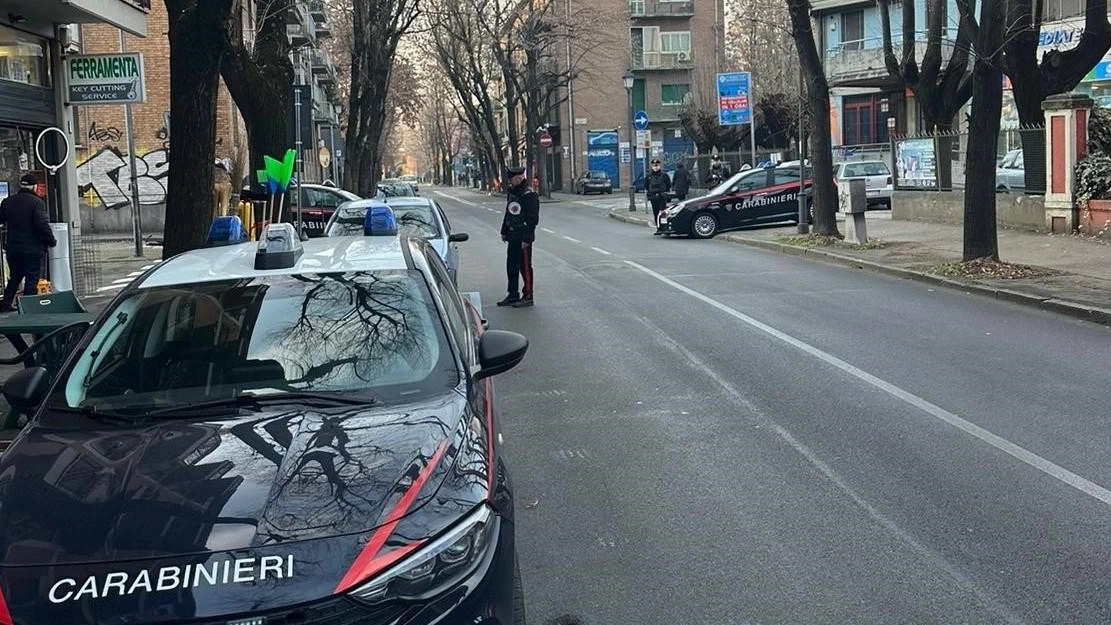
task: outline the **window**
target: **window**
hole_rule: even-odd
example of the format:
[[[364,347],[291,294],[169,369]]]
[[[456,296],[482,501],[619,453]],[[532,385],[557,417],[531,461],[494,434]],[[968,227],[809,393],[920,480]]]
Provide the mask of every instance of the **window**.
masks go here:
[[[1054,21],[1084,15],[1086,4],[1086,0],[1045,0],[1043,12],[1045,21]]]
[[[62,408],[98,406],[106,410],[142,413],[204,400],[230,399],[242,393],[275,394],[300,391],[369,394],[383,401],[404,400],[446,392],[458,383],[458,375],[430,292],[419,272],[398,270],[336,274],[307,274],[158,287],[139,291],[120,301],[63,378],[50,404]]]
[[[788,184],[799,184],[799,169],[790,167],[780,167],[775,170],[775,185]]]
[[[49,70],[50,65],[46,40],[11,28],[0,26],[0,79],[43,87],[51,87]]]
[[[730,185],[728,192],[732,193],[743,192],[768,186],[768,180],[769,172],[765,170],[754,170],[745,173],[740,176],[734,184]]]
[[[431,206],[424,204],[391,203],[390,205],[396,217],[400,234],[430,239],[444,238]],[[361,236],[364,232],[364,225],[368,206],[347,206],[337,210],[334,220],[329,224],[326,236]]]
[[[863,10],[845,12],[841,14],[841,41],[843,50],[861,50],[863,47],[864,29],[864,14]]]
[[[888,142],[889,136],[887,120],[894,108],[890,103],[891,94],[869,94],[857,96],[845,96],[842,100],[842,145],[864,145]]]
[[[685,32],[664,32],[660,34],[660,38],[661,46],[660,51],[663,53],[678,53],[682,52],[689,53],[691,48],[690,41],[690,31]]]
[[[891,174],[886,164],[882,162],[861,162],[859,163],[846,163],[841,173],[840,179],[873,176],[886,176]]]
[[[686,98],[690,91],[690,84],[663,84],[661,87],[661,104],[665,106],[677,106],[681,105],[685,102]]]
[[[434,250],[428,250],[424,257],[433,275],[435,285],[439,293],[441,301],[444,307],[448,324],[464,361],[468,366],[476,363],[474,340],[470,334],[470,327],[466,308],[443,263]]]

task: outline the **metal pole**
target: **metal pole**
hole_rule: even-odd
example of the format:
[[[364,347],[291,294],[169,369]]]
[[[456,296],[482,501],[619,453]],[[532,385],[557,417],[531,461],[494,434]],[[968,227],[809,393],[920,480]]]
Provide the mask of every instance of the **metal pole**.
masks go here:
[[[143,254],[141,218],[139,199],[137,167],[136,162],[132,110],[130,104],[125,104],[125,130],[127,137],[129,159],[131,194],[131,210],[133,222],[133,229],[135,256],[141,258]],[[121,30],[119,35],[120,47],[121,52],[126,52],[125,33]]]
[[[573,187],[577,174],[577,159],[575,129],[574,89],[572,71],[572,48],[571,37],[568,37],[566,48],[567,58],[567,67],[568,113],[567,132],[569,137],[570,159],[570,178]],[[570,26],[572,13],[571,10],[571,0],[567,0],[567,13],[568,23]]]
[[[297,228],[299,236],[303,230],[302,215],[301,186],[304,182],[302,175],[302,148],[301,115],[301,96],[302,68],[303,60],[301,48],[298,48],[298,56],[295,92],[295,144],[296,154],[297,190],[295,196],[297,219]]]
[[[329,137],[331,157],[331,176],[332,180],[336,185],[338,189],[340,186],[337,173],[337,160],[335,147],[334,124],[329,124]]]
[[[798,221],[797,230],[798,234],[807,234],[809,230],[807,203],[805,196],[805,170],[806,141],[804,127],[804,114],[806,102],[805,93],[806,89],[801,70],[799,76],[799,114],[798,139],[800,171],[800,182],[798,196]]]
[[[636,148],[632,122],[633,112],[631,94],[631,89],[627,89],[627,116],[626,120],[630,154],[630,158],[628,188],[628,194],[629,200],[628,209],[631,213],[636,211],[635,200],[635,170]]]

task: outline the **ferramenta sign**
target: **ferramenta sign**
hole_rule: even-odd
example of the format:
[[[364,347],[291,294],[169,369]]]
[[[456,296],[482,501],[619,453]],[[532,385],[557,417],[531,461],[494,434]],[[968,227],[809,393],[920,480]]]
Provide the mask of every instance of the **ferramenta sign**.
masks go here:
[[[145,88],[143,60],[141,53],[118,53],[114,54],[84,55],[72,55],[65,58],[69,103],[74,104],[132,104],[145,102]]]

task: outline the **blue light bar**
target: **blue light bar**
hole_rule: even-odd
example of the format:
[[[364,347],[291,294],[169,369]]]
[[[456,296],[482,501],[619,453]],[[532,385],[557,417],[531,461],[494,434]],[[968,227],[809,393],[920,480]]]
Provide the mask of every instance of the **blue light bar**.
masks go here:
[[[237,244],[248,240],[248,234],[238,216],[222,216],[216,218],[211,224],[206,243],[207,246],[217,246]]]
[[[368,207],[364,222],[364,235],[371,236],[397,236],[397,224],[396,217],[391,207],[385,204],[379,203],[372,203]]]
[[[254,269],[261,270],[285,269],[294,267],[303,253],[303,246],[292,224],[286,223],[274,223],[268,225],[260,238],[255,257]]]

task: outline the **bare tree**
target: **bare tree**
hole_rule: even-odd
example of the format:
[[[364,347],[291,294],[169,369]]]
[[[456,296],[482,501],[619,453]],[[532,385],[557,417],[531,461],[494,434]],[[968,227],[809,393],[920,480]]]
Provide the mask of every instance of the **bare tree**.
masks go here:
[[[289,147],[290,130],[287,113],[291,104],[290,86],[293,82],[293,69],[289,59],[290,49],[286,26],[286,18],[291,6],[289,0],[239,0],[234,19],[227,23],[224,32],[224,45],[228,48],[221,65],[221,73],[236,105],[242,114],[247,128],[251,167],[246,168],[248,173],[262,167],[264,154],[279,158]],[[253,4],[256,23],[256,32],[245,33],[245,16],[247,5]]]
[[[174,165],[169,174],[166,203],[163,257],[168,258],[181,252],[202,246],[212,217],[215,201],[213,197],[217,99],[221,61],[224,48],[222,34],[235,3],[231,0],[164,0],[167,9],[170,51],[170,106],[175,140],[171,140],[169,159]]]
[[[381,145],[388,115],[387,99],[397,48],[402,36],[409,32],[420,14],[418,0],[376,0],[372,2],[354,1],[352,9],[352,37],[348,121],[346,132],[345,169],[349,186],[356,194],[371,197],[381,171]]]
[[[1002,113],[1002,50],[1006,8],[995,2],[980,4],[980,19],[978,23],[970,0],[957,0],[963,27],[969,31],[977,57],[973,70],[972,109],[970,117],[967,166],[972,175],[967,177],[964,200],[964,231],[963,260],[968,261],[985,258],[998,261],[996,214],[996,152]]]
[[[816,46],[810,20],[811,7],[809,0],[787,0],[792,28],[792,36],[795,42],[800,66],[807,88],[806,99],[813,128],[811,144],[811,162],[813,169],[813,210],[815,234],[827,236],[839,236],[835,218],[837,202],[833,179],[832,144],[829,112],[830,106],[829,87]]]

